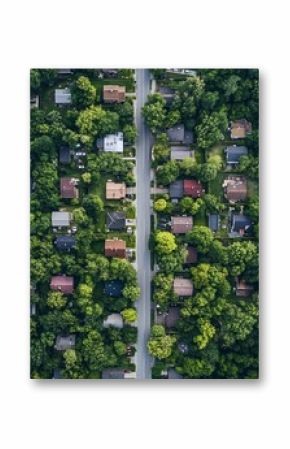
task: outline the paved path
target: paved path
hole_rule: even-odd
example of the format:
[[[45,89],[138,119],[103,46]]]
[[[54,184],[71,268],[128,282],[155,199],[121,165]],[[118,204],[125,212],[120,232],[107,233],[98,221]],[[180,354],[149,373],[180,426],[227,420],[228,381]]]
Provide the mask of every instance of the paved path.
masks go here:
[[[150,88],[150,79],[149,70],[141,69],[136,69],[136,76],[137,95],[136,102],[136,123],[138,135],[136,144],[136,178],[137,200],[137,238],[136,247],[137,251],[136,255],[138,271],[138,279],[141,290],[141,294],[140,298],[137,302],[138,318],[138,336],[136,358],[136,365],[137,379],[150,379],[152,360],[147,351],[146,345],[150,334],[151,318],[150,287],[151,276],[150,259],[150,253],[148,247],[148,243],[150,232],[150,216],[151,212],[150,203],[150,157],[151,135],[144,122],[141,112],[143,105],[146,103]]]

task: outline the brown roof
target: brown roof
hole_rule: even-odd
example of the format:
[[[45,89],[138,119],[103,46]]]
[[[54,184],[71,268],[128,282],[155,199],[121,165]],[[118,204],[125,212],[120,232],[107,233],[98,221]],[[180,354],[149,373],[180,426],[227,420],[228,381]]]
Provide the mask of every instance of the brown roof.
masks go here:
[[[202,185],[200,181],[194,180],[184,180],[183,183],[183,187],[184,195],[194,197],[192,198],[196,198],[201,197],[204,192],[203,186]]]
[[[73,277],[67,276],[54,276],[51,278],[50,285],[50,289],[59,291],[63,293],[69,294],[73,293],[74,287],[74,281]]]
[[[167,328],[174,328],[178,319],[180,318],[180,308],[178,307],[169,307],[168,312],[160,313],[162,314],[157,314],[157,319],[156,317],[157,324],[161,324]]]
[[[108,257],[112,257],[125,258],[126,256],[126,243],[124,240],[112,239],[109,239],[105,240],[105,255]]]
[[[239,280],[237,277],[236,282],[236,296],[242,297],[246,297],[250,295],[253,290],[253,286],[252,286],[248,284],[243,280]]]
[[[61,195],[62,198],[76,198],[79,196],[79,192],[77,187],[76,186],[75,178],[66,177],[62,177],[60,181],[60,185]]]
[[[246,199],[247,195],[247,183],[245,178],[241,176],[228,176],[230,177],[226,178],[223,185],[225,189],[225,196],[228,200],[233,202],[242,200]]]
[[[120,199],[125,198],[126,194],[126,187],[125,183],[116,183],[111,181],[107,181],[106,186],[106,199]]]
[[[120,103],[125,101],[125,93],[126,89],[125,86],[113,85],[104,85],[103,88],[103,96],[104,102],[111,103],[111,102],[115,102]]]
[[[244,119],[243,119],[232,122],[231,123],[231,138],[235,139],[240,138],[245,138],[248,133],[249,135],[252,131],[252,127],[251,123]]]
[[[193,284],[191,280],[189,279],[182,278],[176,277],[174,280],[173,289],[174,287],[174,293],[178,295],[183,297],[186,296],[192,296],[193,292]]]
[[[194,247],[190,246],[188,247],[187,248],[187,252],[186,261],[184,261],[188,264],[196,263],[198,258],[197,250]]]
[[[171,217],[171,228],[173,233],[176,234],[182,234],[186,233],[191,230],[192,230],[193,225],[193,221],[192,217],[182,216],[178,216],[180,217]]]

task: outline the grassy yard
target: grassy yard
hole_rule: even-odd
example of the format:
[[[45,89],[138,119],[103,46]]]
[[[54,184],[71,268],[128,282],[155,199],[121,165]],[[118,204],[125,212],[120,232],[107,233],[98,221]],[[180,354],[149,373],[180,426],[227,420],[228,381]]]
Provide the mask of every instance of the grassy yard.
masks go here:
[[[204,211],[200,211],[193,217],[194,225],[200,225],[207,226],[207,219],[206,215]]]
[[[253,180],[248,179],[247,181],[248,189],[248,197],[250,198],[259,194],[259,187],[258,180]]]
[[[212,194],[217,196],[220,201],[224,201],[224,193],[222,185],[224,180],[225,175],[224,174],[223,172],[219,172],[214,180],[210,181],[208,184],[208,193]]]

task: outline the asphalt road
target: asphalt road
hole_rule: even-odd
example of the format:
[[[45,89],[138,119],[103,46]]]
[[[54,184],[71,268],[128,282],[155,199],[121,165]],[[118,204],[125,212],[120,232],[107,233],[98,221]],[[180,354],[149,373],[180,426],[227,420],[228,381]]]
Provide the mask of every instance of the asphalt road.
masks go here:
[[[151,279],[150,256],[150,252],[148,248],[148,242],[150,234],[150,215],[151,211],[150,204],[150,147],[152,142],[150,132],[144,122],[141,111],[144,104],[146,103],[150,88],[150,77],[149,70],[141,69],[136,69],[136,84],[137,88],[136,103],[136,123],[138,135],[136,149],[136,182],[137,204],[136,203],[137,229],[136,254],[139,286],[141,290],[141,296],[137,302],[138,320],[138,334],[136,358],[136,379],[151,379],[151,368],[152,360],[147,351],[146,346],[150,334],[151,318],[150,285]]]

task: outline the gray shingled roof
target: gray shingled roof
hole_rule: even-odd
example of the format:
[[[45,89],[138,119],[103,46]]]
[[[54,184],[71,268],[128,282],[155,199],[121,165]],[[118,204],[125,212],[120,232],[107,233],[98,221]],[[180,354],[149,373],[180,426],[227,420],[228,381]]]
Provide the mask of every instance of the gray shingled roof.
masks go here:
[[[170,193],[170,197],[173,198],[178,199],[183,197],[183,180],[178,180],[170,184],[169,193]]]
[[[114,230],[120,230],[125,228],[126,221],[125,214],[123,211],[111,211],[107,213],[106,220],[106,224],[109,229]]]
[[[69,212],[61,211],[54,211],[56,212],[52,212],[52,226],[58,227],[63,226],[70,226],[71,215]]]
[[[225,149],[226,155],[226,159],[228,164],[238,164],[241,157],[248,154],[248,150],[246,147],[242,146],[230,146],[232,147],[228,147]]]

